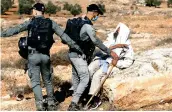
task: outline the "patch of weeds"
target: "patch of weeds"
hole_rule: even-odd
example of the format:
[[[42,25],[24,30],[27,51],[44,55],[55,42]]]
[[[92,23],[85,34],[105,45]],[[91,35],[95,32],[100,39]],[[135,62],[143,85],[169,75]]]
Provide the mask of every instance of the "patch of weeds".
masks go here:
[[[172,38],[170,37],[167,38],[159,42],[157,42],[156,46],[162,46],[163,45],[172,43]]]
[[[51,59],[52,61],[51,62],[53,66],[62,65],[67,65],[65,66],[69,65],[70,61],[69,63],[68,52],[68,50],[67,49],[64,49],[60,50],[60,51],[56,53],[51,55]]]

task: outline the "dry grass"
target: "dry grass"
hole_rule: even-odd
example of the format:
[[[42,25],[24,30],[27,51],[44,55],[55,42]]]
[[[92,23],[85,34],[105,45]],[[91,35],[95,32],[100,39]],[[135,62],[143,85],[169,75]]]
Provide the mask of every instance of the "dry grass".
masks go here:
[[[156,46],[163,46],[167,44],[172,44],[172,36],[170,36],[156,43]]]
[[[54,67],[58,66],[59,65],[67,65],[65,66],[69,65],[70,61],[69,63],[68,54],[68,49],[61,49],[61,50],[56,53],[55,53],[51,55],[51,59],[52,61],[51,62]]]

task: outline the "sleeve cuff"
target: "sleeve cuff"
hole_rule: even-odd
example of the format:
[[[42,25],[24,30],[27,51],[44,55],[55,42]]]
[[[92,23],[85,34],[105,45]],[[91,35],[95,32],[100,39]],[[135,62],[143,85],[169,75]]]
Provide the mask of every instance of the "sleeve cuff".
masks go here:
[[[111,50],[109,49],[107,49],[107,52],[110,57],[111,54]]]

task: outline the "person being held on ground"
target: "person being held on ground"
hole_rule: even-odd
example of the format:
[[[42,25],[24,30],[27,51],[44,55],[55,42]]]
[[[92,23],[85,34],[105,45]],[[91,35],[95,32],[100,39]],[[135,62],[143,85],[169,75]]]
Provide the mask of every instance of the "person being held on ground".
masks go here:
[[[33,6],[32,11],[32,13],[34,17],[28,21],[9,29],[1,32],[1,37],[7,37],[28,30],[27,45],[28,43],[28,54],[27,58],[28,62],[28,74],[31,80],[32,87],[34,94],[36,107],[38,111],[45,111],[45,107],[43,105],[43,97],[41,88],[40,83],[40,73],[41,73],[44,83],[46,87],[47,95],[47,99],[48,105],[47,109],[51,111],[52,110],[57,110],[55,107],[55,99],[53,95],[54,93],[51,75],[50,56],[50,49],[52,45],[54,42],[53,35],[54,33],[59,36],[62,40],[66,42],[70,48],[75,48],[76,50],[77,51],[82,53],[82,51],[78,45],[66,34],[65,34],[63,29],[61,29],[57,23],[52,20],[48,19],[50,18],[45,18],[43,14],[44,14],[45,8],[44,4],[38,3],[37,3]]]
[[[80,110],[78,103],[80,99],[81,96],[85,90],[88,85],[90,77],[88,68],[88,64],[89,64],[92,58],[95,47],[97,47],[101,49],[103,51],[109,56],[111,56],[114,58],[118,57],[117,56],[116,53],[110,51],[110,49],[105,46],[99,38],[97,38],[95,30],[93,27],[93,25],[92,21],[96,21],[101,13],[102,16],[104,14],[96,4],[92,4],[87,7],[87,12],[86,16],[78,18],[79,19],[74,19],[75,21],[71,23],[77,22],[81,20],[81,22],[85,22],[86,23],[85,25],[84,23],[79,32],[78,38],[80,38],[80,40],[77,40],[78,45],[79,45],[84,53],[85,54],[81,54],[77,52],[73,49],[70,49],[69,56],[69,58],[72,64],[72,80],[73,92],[71,104],[69,106],[68,110],[71,111],[75,111]],[[68,35],[72,38],[74,38],[74,36],[70,36],[70,34],[72,31],[70,29],[72,28],[69,28],[69,31],[67,29],[66,31]],[[66,28],[67,28],[71,25],[68,25],[69,21],[68,20]],[[74,29],[73,27],[72,29]]]
[[[117,64],[115,61],[117,69],[118,68],[123,69],[130,67],[133,64],[134,60],[134,53],[129,39],[130,31],[128,27],[124,24],[123,23],[119,23],[115,30],[109,34],[107,40],[103,43],[118,55],[118,59]],[[113,59],[110,57],[99,52],[95,58],[94,61],[93,60],[89,66],[89,68],[90,74],[92,79],[90,88],[89,93],[89,95],[93,95],[101,83],[101,81],[106,74],[108,70],[110,64],[113,63]],[[92,109],[96,109],[101,103],[100,99],[97,95],[96,97],[95,95],[93,104],[91,107]]]

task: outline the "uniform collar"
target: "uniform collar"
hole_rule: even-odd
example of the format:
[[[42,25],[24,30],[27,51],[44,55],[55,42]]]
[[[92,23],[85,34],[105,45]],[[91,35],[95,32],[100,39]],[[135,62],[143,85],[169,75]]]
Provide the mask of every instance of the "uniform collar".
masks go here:
[[[92,21],[86,16],[83,18],[90,23],[89,24],[93,25]]]
[[[44,16],[42,15],[39,15],[35,16],[35,18],[44,18]]]

